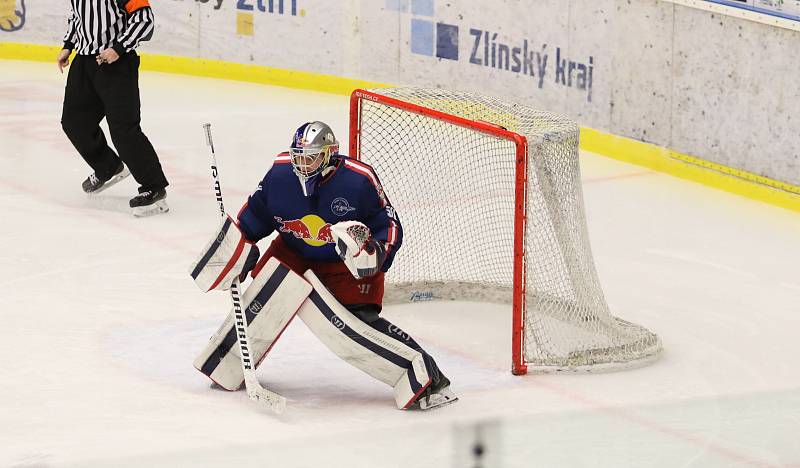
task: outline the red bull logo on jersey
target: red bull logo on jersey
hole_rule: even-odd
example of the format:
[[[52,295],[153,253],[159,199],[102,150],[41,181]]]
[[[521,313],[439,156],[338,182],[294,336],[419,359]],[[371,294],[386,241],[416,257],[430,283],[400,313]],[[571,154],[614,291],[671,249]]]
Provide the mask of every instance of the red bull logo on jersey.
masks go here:
[[[283,233],[292,234],[295,238],[303,240],[307,244],[317,247],[330,243],[335,243],[331,231],[331,224],[326,222],[317,215],[307,215],[299,219],[285,220],[280,217],[274,217],[277,224],[277,229]]]
[[[326,243],[334,243],[334,241],[331,230],[332,225],[329,223],[325,223],[319,230],[317,234],[317,240]]]

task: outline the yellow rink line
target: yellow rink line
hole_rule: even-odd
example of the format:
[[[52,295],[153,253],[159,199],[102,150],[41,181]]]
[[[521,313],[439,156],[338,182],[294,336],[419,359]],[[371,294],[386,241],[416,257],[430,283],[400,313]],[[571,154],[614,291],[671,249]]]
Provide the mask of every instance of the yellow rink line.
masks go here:
[[[637,165],[794,211],[800,212],[800,187],[707,161],[654,145],[606,133],[586,127],[581,127],[581,148],[610,158]],[[142,57],[141,68],[146,70],[249,82],[347,95],[355,88],[376,88],[389,86],[385,84],[314,73],[196,58],[176,57],[144,53]],[[0,42],[0,58],[23,60],[52,62],[55,68],[55,58],[61,47],[18,43]]]
[[[214,60],[141,53],[141,69],[144,70],[256,83],[349,95],[356,88],[371,88],[388,86],[378,83],[308,72],[288,70],[256,65],[250,65]],[[0,58],[9,59],[52,62],[54,67],[60,46],[49,46],[0,42]]]
[[[590,128],[581,127],[581,148],[587,151],[600,154],[607,157],[647,168],[749,198],[767,203],[794,211],[800,212],[800,187],[697,158],[654,145],[598,131]]]

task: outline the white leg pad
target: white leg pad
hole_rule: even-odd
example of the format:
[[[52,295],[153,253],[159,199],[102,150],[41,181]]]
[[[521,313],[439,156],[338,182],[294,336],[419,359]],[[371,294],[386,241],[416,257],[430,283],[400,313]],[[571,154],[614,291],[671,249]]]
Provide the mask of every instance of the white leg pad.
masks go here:
[[[311,285],[305,280],[276,259],[271,258],[246,290],[242,299],[243,308],[248,324],[247,329],[251,350],[256,366],[261,362],[294,317],[303,302],[312,290]],[[233,391],[239,388],[244,380],[236,331],[234,325],[234,314],[232,309],[228,316],[193,363],[195,367],[225,389]]]
[[[315,335],[333,352],[342,359],[371,376],[393,387],[395,399],[398,408],[404,409],[410,406],[414,400],[431,382],[421,353],[401,342],[374,329],[356,317],[337,301],[310,269],[303,275],[314,289],[300,309],[298,315]]]

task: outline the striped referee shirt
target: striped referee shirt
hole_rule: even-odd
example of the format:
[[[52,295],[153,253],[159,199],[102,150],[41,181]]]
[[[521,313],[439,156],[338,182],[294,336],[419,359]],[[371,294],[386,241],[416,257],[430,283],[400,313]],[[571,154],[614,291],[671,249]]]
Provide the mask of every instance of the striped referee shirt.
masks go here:
[[[67,32],[64,37],[64,49],[74,50],[79,55],[95,55],[105,49],[112,48],[120,55],[133,50],[143,41],[149,40],[152,36],[154,28],[154,16],[148,0],[70,0],[71,6]]]

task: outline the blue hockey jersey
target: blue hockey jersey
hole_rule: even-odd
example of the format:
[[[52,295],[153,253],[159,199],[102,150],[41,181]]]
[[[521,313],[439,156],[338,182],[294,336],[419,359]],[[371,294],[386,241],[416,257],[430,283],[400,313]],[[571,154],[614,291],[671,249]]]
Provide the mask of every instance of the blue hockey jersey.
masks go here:
[[[330,227],[341,221],[358,221],[369,227],[373,238],[383,243],[386,248],[386,257],[380,271],[387,271],[402,243],[402,229],[400,221],[384,192],[381,183],[371,166],[343,155],[331,155],[331,171],[324,175],[314,193],[308,197],[304,196],[299,181],[292,168],[289,153],[283,153],[277,156],[272,166],[239,214],[239,225],[246,238],[255,242],[276,231],[290,247],[304,258],[312,261],[327,262],[342,261],[335,250]]]

